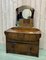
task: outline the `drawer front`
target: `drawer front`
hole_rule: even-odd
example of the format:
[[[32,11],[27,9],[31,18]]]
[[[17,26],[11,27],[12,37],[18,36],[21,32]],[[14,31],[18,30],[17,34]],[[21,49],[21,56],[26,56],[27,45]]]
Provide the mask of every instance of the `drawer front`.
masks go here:
[[[6,36],[8,41],[8,39],[12,40],[23,41],[31,42],[36,41],[40,40],[39,39],[39,35],[35,34],[29,34],[17,33],[8,33]]]
[[[22,33],[18,33],[17,36],[17,40],[22,40],[20,41],[24,40],[24,34]]]
[[[26,41],[38,41],[39,39],[36,34],[25,34],[24,39]]]
[[[20,40],[24,40],[24,34],[19,33],[21,34],[17,33],[8,33],[7,36],[7,40],[10,39],[11,40],[15,40],[19,41]]]
[[[6,43],[6,52],[13,53],[14,53],[14,45],[11,43]]]
[[[7,39],[17,39],[17,34],[13,33],[8,33],[6,36]]]
[[[37,45],[26,44],[14,43],[7,43],[7,47],[6,45],[7,50],[6,48],[7,52],[15,53],[20,54],[32,55],[37,56],[38,56],[39,46],[38,45],[36,46]]]

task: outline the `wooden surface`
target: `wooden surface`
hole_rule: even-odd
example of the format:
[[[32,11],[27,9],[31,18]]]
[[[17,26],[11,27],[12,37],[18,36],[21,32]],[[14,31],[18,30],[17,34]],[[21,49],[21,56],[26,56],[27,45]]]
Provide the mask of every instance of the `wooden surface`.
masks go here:
[[[5,34],[7,32],[19,33],[24,33],[35,34],[40,34],[42,32],[40,30],[36,28],[24,27],[13,27],[11,28],[6,31],[5,30]]]
[[[33,19],[19,19],[19,26],[20,26],[24,27],[23,26],[27,27],[31,26],[29,27],[33,27]]]
[[[39,39],[41,36],[40,30],[35,28],[26,28],[24,27],[22,28],[22,27],[14,27],[7,30],[7,31],[5,31],[5,34],[6,34],[6,52],[9,52],[9,53],[26,54],[26,55],[33,55],[33,56],[38,56],[39,55]],[[36,33],[37,32],[39,31],[39,33]],[[32,32],[32,33],[29,33]],[[25,32],[26,32],[26,33]],[[35,33],[34,32],[35,32]],[[36,34],[35,33],[36,33]]]

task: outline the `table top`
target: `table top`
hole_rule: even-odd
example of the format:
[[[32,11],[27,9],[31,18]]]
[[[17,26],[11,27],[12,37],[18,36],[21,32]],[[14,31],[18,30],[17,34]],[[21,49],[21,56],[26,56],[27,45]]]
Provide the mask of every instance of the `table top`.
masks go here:
[[[39,29],[32,27],[33,28],[25,27],[13,27],[5,31],[5,34],[7,32],[18,33],[24,33],[35,34],[41,34],[41,31]]]

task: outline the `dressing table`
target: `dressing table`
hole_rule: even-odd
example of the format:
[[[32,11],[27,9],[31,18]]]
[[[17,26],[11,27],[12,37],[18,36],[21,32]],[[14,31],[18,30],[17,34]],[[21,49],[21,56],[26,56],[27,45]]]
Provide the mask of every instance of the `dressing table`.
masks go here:
[[[5,35],[6,35],[6,51],[8,53],[24,54],[25,55],[39,56],[39,40],[41,36],[41,31],[38,29],[33,27],[33,15],[32,14],[34,13],[34,10],[32,8],[31,11],[29,10],[29,7],[28,8],[24,6],[20,7],[15,10],[17,11],[17,22],[16,22],[17,24],[16,24],[18,26],[10,28],[9,29],[5,31]],[[28,13],[27,14],[25,14],[25,11],[27,11]],[[21,14],[19,15],[20,12],[21,11],[23,14]],[[23,17],[25,18],[23,19]],[[25,9],[25,8],[27,8]],[[28,11],[30,11],[28,12]],[[30,14],[29,13],[30,12]],[[21,16],[21,15],[23,15]],[[22,16],[24,16],[22,17]],[[22,9],[22,10],[21,10]],[[25,9],[25,10],[24,9]],[[27,10],[26,9],[27,9]],[[23,12],[22,12],[23,11]],[[29,14],[29,15],[28,15]],[[30,19],[29,19],[30,18]],[[28,21],[29,20],[29,21]]]

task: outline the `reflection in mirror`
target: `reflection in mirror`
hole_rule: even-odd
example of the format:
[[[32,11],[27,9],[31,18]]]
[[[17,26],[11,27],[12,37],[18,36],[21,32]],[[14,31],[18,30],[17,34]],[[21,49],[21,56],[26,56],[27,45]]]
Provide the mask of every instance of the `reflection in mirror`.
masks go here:
[[[22,11],[22,15],[24,19],[28,19],[31,18],[32,13],[30,9],[25,9]]]

